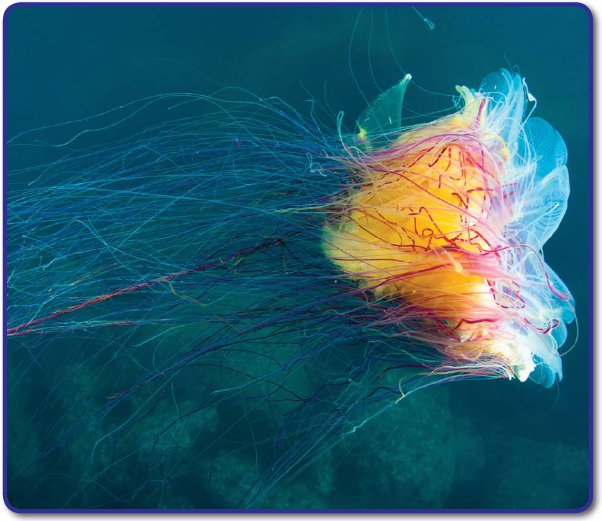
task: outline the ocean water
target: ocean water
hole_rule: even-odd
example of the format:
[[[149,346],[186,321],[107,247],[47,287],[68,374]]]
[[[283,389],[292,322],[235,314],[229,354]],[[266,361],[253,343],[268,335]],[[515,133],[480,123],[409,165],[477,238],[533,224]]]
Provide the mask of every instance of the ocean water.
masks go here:
[[[262,97],[277,96],[307,118],[312,99],[325,103],[335,112],[344,111],[348,128],[380,90],[396,83],[408,71],[418,87],[409,85],[406,106],[422,114],[449,108],[455,85],[477,86],[488,73],[500,67],[518,67],[538,101],[536,115],[549,121],[562,135],[568,147],[571,190],[568,211],[559,229],[545,246],[545,258],[571,290],[576,302],[579,334],[575,347],[563,358],[564,381],[550,389],[514,380],[464,381],[422,390],[374,419],[317,458],[303,471],[253,506],[257,508],[376,509],[579,509],[589,499],[588,406],[590,212],[589,203],[589,29],[587,12],[580,6],[420,5],[420,15],[409,5],[374,6],[342,5],[37,6],[20,4],[6,12],[6,129],[8,139],[29,130],[88,117],[141,98],[167,93],[212,94],[223,84],[238,87]],[[250,471],[264,462],[261,442],[251,452],[247,433],[231,439],[206,461],[198,458],[211,434],[228,424],[229,416],[208,408],[177,429],[168,444],[152,444],[175,406],[192,407],[204,384],[190,374],[180,379],[171,404],[160,402],[131,432],[123,460],[117,461],[106,447],[96,449],[95,443],[115,431],[136,412],[137,402],[112,412],[111,422],[91,422],[74,434],[68,429],[106,400],[98,365],[69,367],[69,358],[81,360],[109,342],[123,342],[124,337],[108,331],[86,338],[84,334],[47,339],[8,339],[8,502],[15,508],[153,508],[176,509],[237,508]],[[38,147],[11,147],[8,151],[8,170],[35,164],[76,148],[70,144],[58,151]],[[81,136],[86,146],[126,136],[134,123],[127,121],[107,134]],[[43,136],[59,143],[70,139],[73,127],[44,130]],[[146,361],[133,356],[123,357],[123,372],[134,371]],[[137,128],[158,122],[156,113],[141,113]],[[33,181],[25,174],[8,185],[9,193]],[[247,430],[261,439],[265,432],[249,423]],[[161,472],[161,461],[175,472]],[[138,346],[141,336],[128,340]],[[185,398],[175,395],[186,387]],[[571,327],[569,344],[577,331]]]

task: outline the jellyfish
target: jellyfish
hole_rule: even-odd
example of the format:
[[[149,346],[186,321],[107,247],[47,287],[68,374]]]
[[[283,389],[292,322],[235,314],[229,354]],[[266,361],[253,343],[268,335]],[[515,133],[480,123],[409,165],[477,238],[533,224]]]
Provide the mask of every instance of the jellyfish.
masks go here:
[[[30,397],[27,418],[12,422],[9,445],[9,489],[29,485],[13,506],[50,503],[40,492],[65,465],[73,472],[72,485],[51,493],[58,508],[157,508],[167,488],[193,486],[231,508],[260,508],[328,450],[382,414],[406,403],[417,390],[448,382],[481,378],[530,379],[548,388],[562,379],[561,350],[575,315],[571,293],[543,259],[543,247],[563,219],[569,194],[566,147],[560,135],[545,121],[531,116],[536,102],[521,75],[502,69],[487,76],[478,90],[461,86],[450,114],[426,123],[407,126],[401,116],[410,74],[375,99],[358,118],[355,132],[345,132],[341,113],[332,132],[313,111],[306,118],[278,98],[262,99],[245,91],[225,89],[210,96],[186,94],[150,97],[76,123],[73,138],[48,147],[63,157],[9,172],[7,219],[8,391]],[[149,126],[123,139],[74,149],[78,141],[131,122],[145,110],[189,110],[199,110]],[[12,140],[11,145],[27,145],[27,133]]]

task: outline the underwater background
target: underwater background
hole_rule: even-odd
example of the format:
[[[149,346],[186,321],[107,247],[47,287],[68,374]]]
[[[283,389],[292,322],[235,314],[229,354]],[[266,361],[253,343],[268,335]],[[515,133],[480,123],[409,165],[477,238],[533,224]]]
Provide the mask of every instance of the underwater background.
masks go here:
[[[571,290],[576,301],[579,330],[578,344],[563,360],[564,380],[552,389],[514,380],[466,381],[422,390],[373,420],[315,462],[292,482],[265,500],[264,508],[537,509],[577,509],[587,504],[589,493],[588,417],[589,281],[589,112],[589,29],[587,12],[580,6],[419,5],[420,14],[434,23],[433,30],[410,5],[371,6],[343,5],[36,6],[19,4],[6,13],[6,129],[8,138],[30,129],[86,117],[142,97],[171,92],[211,93],[219,83],[241,87],[262,96],[278,96],[304,115],[309,113],[309,99],[325,100],[335,112],[344,111],[348,127],[380,91],[398,82],[402,75],[396,59],[417,85],[433,93],[454,94],[455,84],[476,87],[490,71],[517,66],[538,102],[535,114],[551,123],[567,142],[571,192],[568,211],[560,227],[545,246],[545,258]],[[66,339],[59,346],[63,354],[45,355],[18,383],[8,402],[8,501],[17,508],[231,508],[237,503],[232,493],[244,480],[244,465],[233,456],[207,485],[203,474],[187,474],[162,488],[160,493],[121,500],[101,487],[89,487],[84,503],[68,503],[78,466],[85,465],[87,447],[61,449],[11,482],[11,468],[19,468],[20,453],[11,452],[21,430],[35,412],[54,360],[78,348]],[[450,98],[428,94],[410,84],[404,104],[422,113],[450,108]],[[8,341],[8,372],[12,374],[28,341]],[[36,161],[19,149],[9,149],[9,169]],[[83,373],[73,385],[90,390],[95,375]],[[121,466],[115,480],[129,481],[138,469]],[[208,416],[197,418],[204,428],[215,429],[218,421]]]

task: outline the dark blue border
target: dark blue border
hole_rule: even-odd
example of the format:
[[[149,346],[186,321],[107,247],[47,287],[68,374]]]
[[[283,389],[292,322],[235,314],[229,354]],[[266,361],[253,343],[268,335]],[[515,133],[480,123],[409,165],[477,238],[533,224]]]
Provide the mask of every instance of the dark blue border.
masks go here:
[[[487,6],[491,5],[524,6],[576,6],[584,9],[588,16],[589,42],[589,99],[590,103],[589,122],[589,244],[589,335],[589,498],[587,503],[579,509],[389,509],[17,509],[9,503],[7,493],[7,429],[6,348],[7,336],[3,333],[3,500],[8,509],[16,513],[210,513],[400,513],[579,513],[588,509],[593,503],[593,395],[594,290],[594,189],[593,168],[594,164],[593,141],[594,124],[593,120],[594,106],[593,85],[594,81],[593,62],[593,16],[591,11],[585,4],[578,2],[426,2],[419,5],[454,5]],[[3,306],[3,332],[7,330],[6,306],[7,286],[6,269],[7,265],[6,228],[7,193],[6,116],[6,32],[7,14],[18,5],[68,5],[72,6],[85,5],[127,5],[131,6],[160,5],[224,5],[224,2],[139,2],[91,2],[87,3],[47,2],[17,2],[6,9],[3,16],[3,129],[4,133],[3,152],[3,206],[5,218],[3,222],[3,265],[4,269],[3,288],[4,301]],[[256,2],[228,2],[231,5],[261,4],[266,5],[363,5],[363,2],[326,2],[314,3],[300,2],[278,3]],[[411,2],[402,2],[396,3],[370,2],[370,5],[388,5],[411,4]]]

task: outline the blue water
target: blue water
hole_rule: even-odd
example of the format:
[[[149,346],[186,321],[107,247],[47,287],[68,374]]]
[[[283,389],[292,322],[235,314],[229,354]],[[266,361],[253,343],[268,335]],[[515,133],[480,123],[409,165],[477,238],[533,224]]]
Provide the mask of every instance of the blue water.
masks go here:
[[[580,339],[564,360],[564,380],[552,389],[515,381],[472,381],[429,389],[374,420],[319,459],[311,467],[260,505],[271,508],[440,508],[577,509],[588,502],[588,449],[589,249],[589,129],[588,16],[581,6],[419,6],[421,15],[435,24],[433,29],[408,5],[373,7],[316,5],[148,6],[35,6],[20,4],[6,13],[6,130],[9,138],[27,130],[89,116],[146,96],[172,92],[211,93],[224,84],[241,87],[262,96],[277,96],[307,115],[310,99],[325,100],[335,112],[344,111],[351,123],[380,90],[397,82],[406,70],[418,86],[433,93],[454,94],[454,85],[477,86],[486,74],[499,67],[518,67],[538,101],[536,115],[549,121],[562,135],[568,147],[571,193],[567,215],[545,250],[546,260],[572,290],[577,306]],[[146,495],[119,497],[123,481],[135,483],[139,464],[125,465],[75,496],[74,491],[87,457],[71,457],[63,448],[8,483],[8,500],[18,508],[229,508],[237,505],[232,493],[244,480],[245,461],[231,457],[209,473],[192,471]],[[20,455],[15,453],[24,426],[48,391],[53,357],[39,357],[41,367],[24,376],[9,397],[8,424],[9,479],[21,468]],[[407,105],[421,113],[449,108],[451,100],[410,86],[406,95]],[[11,150],[9,169],[33,160],[21,150]],[[73,385],[90,386],[94,375],[83,375]],[[9,353],[26,348],[28,343],[8,343]],[[29,428],[44,433],[45,426],[35,422]],[[63,342],[64,355],[73,346]],[[99,434],[90,430],[88,441]],[[77,454],[77,444],[68,449]]]

